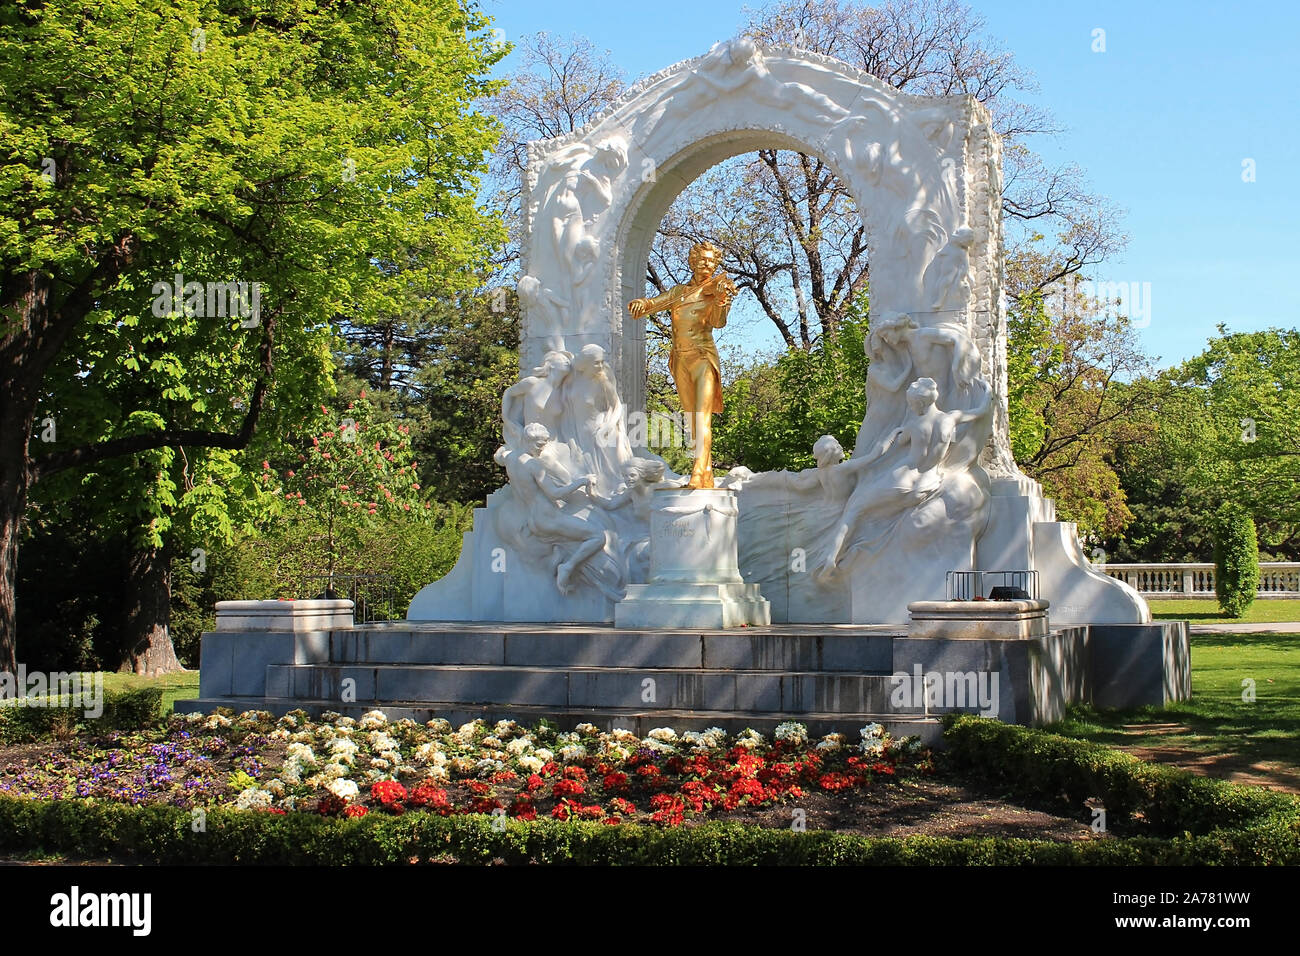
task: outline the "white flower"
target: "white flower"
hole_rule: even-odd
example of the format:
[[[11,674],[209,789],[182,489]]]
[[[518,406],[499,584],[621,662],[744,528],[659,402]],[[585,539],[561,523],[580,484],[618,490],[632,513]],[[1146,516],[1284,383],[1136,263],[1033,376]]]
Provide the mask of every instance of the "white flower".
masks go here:
[[[518,725],[515,721],[504,719],[497,722],[494,726],[493,730],[495,735],[500,736],[506,736],[512,733],[517,729]]]
[[[256,787],[252,787],[241,791],[237,798],[235,806],[242,810],[259,810],[269,808],[272,803],[272,795]]]
[[[379,710],[372,710],[363,715],[358,725],[363,730],[376,730],[387,726],[389,722],[386,714]]]
[[[301,783],[301,767],[295,762],[288,762],[282,769],[280,779],[289,784],[296,785]]]
[[[833,752],[842,748],[844,744],[844,735],[840,733],[833,733],[825,736],[816,746],[817,750]]]
[[[609,736],[614,740],[621,744],[628,745],[634,745],[639,744],[640,738],[633,732],[625,728],[615,728],[610,732]]]
[[[425,725],[428,729],[437,734],[445,734],[451,732],[451,725],[449,721],[441,718],[435,718],[428,721]]]
[[[458,774],[467,775],[473,771],[475,766],[475,762],[469,758],[457,756],[449,761],[449,765],[451,770]]]
[[[286,750],[286,759],[291,760],[303,765],[313,766],[317,763],[317,759],[312,749],[309,745],[298,742],[294,742],[289,744]]]
[[[625,747],[618,744],[606,743],[603,752],[605,755],[616,760],[621,761],[628,759],[631,755],[632,751]]]
[[[387,733],[381,730],[377,730],[371,732],[368,736],[368,742],[372,749],[381,752],[396,749],[398,745],[396,741]]]
[[[480,746],[488,750],[499,750],[504,746],[502,741],[496,737],[489,735],[480,742]]]
[[[468,741],[473,739],[476,734],[484,725],[483,719],[476,719],[473,721],[462,725],[456,732],[456,736],[461,739]]]
[[[331,781],[326,785],[325,789],[335,796],[346,802],[349,802],[359,795],[359,786],[354,782],[347,779],[337,779]]]
[[[560,748],[558,752],[561,761],[566,762],[574,762],[580,760],[588,755],[587,749],[580,744],[570,744]]]
[[[351,730],[357,726],[357,722],[354,718],[348,717],[340,717],[334,722],[334,726],[339,729],[346,729]]]
[[[276,797],[283,797],[286,788],[283,781],[279,779],[272,779],[263,785],[263,789],[270,794]]]
[[[205,721],[208,716],[197,712],[193,712],[184,715],[184,723],[191,726]]]
[[[287,811],[292,811],[296,809],[296,797],[292,796],[289,796],[280,801],[281,808]]]
[[[230,719],[220,714],[212,714],[206,720],[204,724],[204,729],[211,731],[230,727],[231,723]]]
[[[292,715],[286,714],[277,721],[278,726],[292,730],[296,730],[298,726],[298,719]]]
[[[510,754],[516,756],[522,755],[533,747],[533,743],[527,736],[512,739],[506,746],[506,751]]]
[[[670,743],[679,739],[676,733],[672,728],[664,727],[662,728],[656,728],[649,731],[648,737],[655,740]]]
[[[764,739],[761,734],[751,729],[745,729],[736,739],[736,745],[745,749],[753,749],[763,745]]]
[[[572,732],[566,732],[557,735],[556,740],[557,744],[562,746],[578,744],[580,741],[580,736]]]
[[[574,729],[577,734],[585,736],[589,736],[599,734],[599,728],[589,722],[585,722],[577,725]]]
[[[533,773],[539,772],[546,762],[533,755],[525,755],[518,758],[517,763],[520,768],[528,772]]]
[[[353,763],[359,748],[351,740],[344,738],[334,739],[330,744],[331,760],[336,762],[349,764]]]
[[[312,733],[304,731],[292,734],[289,738],[290,741],[294,743],[299,743],[310,744],[314,738]]]
[[[885,745],[884,741],[874,738],[868,738],[861,741],[859,748],[864,755],[873,756],[877,756],[883,753],[885,749]]]
[[[290,730],[283,728],[279,728],[269,733],[269,739],[278,740],[288,740],[290,737]]]
[[[414,751],[413,758],[417,763],[445,762],[447,758],[436,743],[426,743],[418,746]],[[440,762],[437,758],[441,758]]]
[[[668,743],[666,743],[654,738],[647,737],[642,743],[642,747],[657,753],[662,753],[673,754],[678,752],[678,748]]]
[[[554,754],[550,749],[544,748],[538,748],[534,754],[536,757],[544,762],[549,762],[554,758]]]
[[[861,738],[865,740],[867,739],[880,738],[884,736],[884,729],[881,724],[873,722],[861,728],[860,733]]]
[[[450,775],[446,767],[441,765],[429,768],[426,775],[428,779],[440,781],[445,781],[449,779]]]
[[[504,765],[501,761],[489,758],[482,758],[475,763],[474,768],[477,775],[489,775],[497,772],[503,769]]]
[[[420,726],[413,720],[409,718],[402,718],[392,724],[393,728],[403,733],[406,733]]]
[[[320,717],[320,721],[327,724],[333,724],[341,719],[342,715],[331,710],[323,711]]]
[[[782,723],[775,728],[774,735],[775,739],[796,746],[807,744],[809,738],[807,728],[801,723],[791,721]]]
[[[370,768],[373,771],[385,771],[389,769],[390,765],[388,761],[380,758],[371,759]]]

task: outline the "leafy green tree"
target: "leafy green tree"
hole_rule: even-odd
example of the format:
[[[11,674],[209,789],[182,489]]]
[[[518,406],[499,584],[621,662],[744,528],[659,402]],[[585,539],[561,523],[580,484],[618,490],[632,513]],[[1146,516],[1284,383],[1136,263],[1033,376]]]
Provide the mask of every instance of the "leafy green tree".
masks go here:
[[[497,130],[472,104],[495,87],[485,74],[504,53],[484,31],[489,22],[475,7],[446,0],[378,0],[365,4],[287,0],[126,0],[90,6],[70,0],[18,0],[0,7],[0,205],[7,211],[0,233],[0,671],[15,667],[14,579],[21,523],[31,486],[61,471],[162,449],[247,449],[275,392],[291,399],[322,390],[323,326],[335,317],[383,314],[412,288],[450,292],[473,285],[467,266],[486,257],[503,234],[476,206],[476,177]],[[75,379],[112,366],[124,371],[165,368],[176,382],[105,419]],[[231,283],[245,283],[233,305]],[[48,403],[67,416],[41,414]]]
[[[1119,449],[1115,464],[1136,519],[1107,549],[1118,560],[1154,561],[1209,560],[1214,547],[1213,522],[1205,520],[1227,503],[1242,506],[1255,520],[1261,553],[1266,560],[1300,560],[1300,331],[1275,329],[1233,334],[1222,327],[1201,354],[1150,382],[1155,398],[1153,416],[1159,428],[1155,442]]]
[[[1231,333],[1222,325],[1203,353],[1184,363],[1172,376],[1173,381],[1192,390],[1202,401],[1201,418],[1209,425],[1203,432],[1188,434],[1184,452],[1188,484],[1196,488],[1218,490],[1222,500],[1230,500],[1242,506],[1260,526],[1262,548],[1290,560],[1300,559],[1300,330],[1269,329],[1255,332]]]
[[[813,466],[812,446],[821,435],[833,434],[850,453],[866,408],[865,387],[867,360],[863,346],[867,324],[852,311],[833,334],[823,336],[808,350],[795,348],[779,356],[774,363],[760,362],[735,377],[724,392],[724,410],[715,423],[714,448],[715,460],[721,466],[745,465],[753,470],[796,469]]]
[[[333,591],[335,572],[359,567],[362,532],[381,518],[394,518],[406,513],[419,520],[432,506],[421,493],[417,464],[412,455],[409,427],[377,415],[363,389],[356,402],[350,402],[338,413],[320,405],[321,415],[298,453],[296,463],[278,476],[266,460],[258,480],[282,502],[283,516],[293,523],[304,523],[314,530],[324,558],[325,591]]]

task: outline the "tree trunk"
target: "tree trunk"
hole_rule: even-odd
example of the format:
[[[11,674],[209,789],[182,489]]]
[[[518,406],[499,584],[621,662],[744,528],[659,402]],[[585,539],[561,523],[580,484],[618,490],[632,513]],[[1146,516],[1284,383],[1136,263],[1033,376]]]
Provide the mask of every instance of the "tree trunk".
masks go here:
[[[126,640],[126,657],[122,668],[147,677],[184,670],[175,653],[169,631],[171,586],[170,549],[166,547],[156,549],[146,545],[135,549],[128,560],[127,596],[124,609],[124,636]]]
[[[18,550],[27,492],[26,469],[26,430],[10,435],[6,429],[4,440],[0,445],[0,673],[16,673],[16,615],[15,593]]]

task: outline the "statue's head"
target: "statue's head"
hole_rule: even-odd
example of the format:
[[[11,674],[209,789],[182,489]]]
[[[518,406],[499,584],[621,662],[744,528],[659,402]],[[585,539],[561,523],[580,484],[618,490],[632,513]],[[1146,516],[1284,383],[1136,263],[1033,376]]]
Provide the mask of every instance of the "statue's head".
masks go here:
[[[909,386],[906,395],[909,406],[918,414],[936,403],[939,396],[938,384],[932,378],[924,377],[915,381]]]
[[[570,370],[572,366],[572,355],[563,351],[553,350],[548,352],[543,356],[542,364],[533,370],[534,376],[550,378],[557,381],[563,378]]]
[[[907,313],[895,312],[887,312],[877,320],[871,321],[869,325],[870,329],[868,347],[873,349],[877,342],[883,342],[895,346],[903,344],[908,334],[919,326]]]
[[[574,361],[574,368],[579,374],[590,377],[600,377],[605,375],[607,371],[606,351],[599,345],[593,343],[584,345]]]
[[[527,447],[535,454],[541,450],[551,439],[550,433],[542,423],[532,422],[527,425],[524,430],[524,435]]]
[[[841,445],[835,437],[830,435],[822,435],[813,446],[813,455],[819,467],[827,467],[842,462],[846,454]]]
[[[634,457],[625,462],[623,466],[623,475],[625,480],[629,485],[639,483],[656,483],[663,480],[665,472],[665,463],[661,460],[649,458]]]
[[[715,272],[721,261],[721,250],[709,241],[703,241],[693,245],[688,254],[688,264],[697,278],[706,278]]]

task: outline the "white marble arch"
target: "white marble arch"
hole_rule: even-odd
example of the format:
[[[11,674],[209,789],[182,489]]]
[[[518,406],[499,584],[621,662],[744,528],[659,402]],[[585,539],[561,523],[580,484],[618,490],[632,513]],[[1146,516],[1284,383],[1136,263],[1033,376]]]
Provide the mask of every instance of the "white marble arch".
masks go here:
[[[898,328],[895,371],[863,383],[872,399],[853,458],[820,478],[768,473],[740,483],[740,570],[771,602],[772,620],[905,624],[908,601],[941,598],[945,570],[1031,568],[1073,603],[1056,605],[1053,624],[1149,622],[1149,610],[1135,591],[1088,566],[1071,525],[1056,522],[1053,505],[1014,465],[1008,435],[1000,144],[987,111],[971,96],[913,97],[831,58],[739,37],[640,81],[595,121],[567,136],[529,144],[521,278],[521,376],[564,368],[594,348],[613,372],[613,386],[589,387],[585,406],[565,374],[554,414],[577,423],[559,436],[568,449],[541,450],[556,498],[541,515],[554,523],[553,507],[591,526],[591,539],[574,551],[577,534],[534,541],[512,484],[493,494],[477,516],[456,569],[412,600],[410,619],[611,621],[618,592],[636,582],[649,529],[644,516],[603,499],[651,464],[609,416],[645,411],[644,322],[629,318],[625,303],[641,295],[653,234],[677,194],[706,169],[736,154],[777,146],[819,155],[836,171],[857,203],[867,233],[873,317]],[[902,398],[909,382],[931,389],[929,419],[949,424],[891,448],[891,436],[923,413]],[[816,577],[789,556],[807,551],[808,561],[845,562]],[[527,449],[508,439],[497,459],[505,464]],[[564,561],[581,564],[580,573],[566,577]],[[556,590],[553,577],[577,585]]]
[[[524,307],[521,369],[531,369],[558,338],[570,349],[595,341],[609,351],[621,398],[630,413],[644,409],[644,323],[627,317],[625,302],[644,293],[644,271],[655,229],[678,193],[705,170],[734,155],[774,146],[817,154],[836,171],[856,201],[867,233],[874,313],[904,312],[922,325],[960,323],[980,348],[982,371],[995,395],[994,433],[982,461],[993,476],[1015,475],[1007,434],[1005,320],[1001,291],[1000,144],[986,110],[971,96],[919,97],[904,94],[840,61],[785,47],[759,45],[741,38],[641,80],[595,121],[568,136],[530,143],[525,189],[526,236],[522,273],[535,278],[569,308]],[[927,269],[962,229],[970,276],[957,295],[935,295],[927,286]]]

